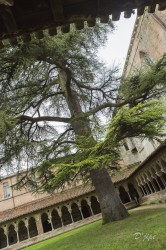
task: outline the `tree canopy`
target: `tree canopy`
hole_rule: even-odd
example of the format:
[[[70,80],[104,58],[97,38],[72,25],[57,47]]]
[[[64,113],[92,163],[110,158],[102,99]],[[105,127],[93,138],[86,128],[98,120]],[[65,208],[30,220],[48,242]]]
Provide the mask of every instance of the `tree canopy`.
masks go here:
[[[34,39],[29,43],[12,48],[6,48],[0,51],[0,91],[1,101],[0,106],[1,110],[0,133],[1,150],[0,161],[3,166],[17,167],[22,165],[28,169],[38,173],[35,183],[27,174],[19,179],[21,186],[30,183],[37,191],[51,191],[64,185],[68,181],[72,181],[76,178],[91,179],[99,195],[100,204],[104,193],[100,194],[101,186],[97,176],[103,176],[102,186],[105,179],[109,182],[105,168],[115,169],[120,158],[119,149],[121,141],[127,137],[140,136],[152,139],[163,135],[165,106],[160,101],[151,101],[154,97],[158,97],[165,93],[166,65],[166,55],[147,72],[141,72],[126,79],[120,79],[117,67],[108,68],[99,59],[97,55],[98,48],[103,45],[111,25],[101,27],[99,23],[94,29],[88,28],[79,32],[74,30],[68,34],[55,37],[46,37],[41,40]],[[124,209],[124,213],[105,215],[106,220],[126,217],[127,214]],[[102,125],[101,115],[110,119],[105,138],[106,127]],[[57,123],[63,125],[57,130]],[[114,193],[112,185],[109,193]]]

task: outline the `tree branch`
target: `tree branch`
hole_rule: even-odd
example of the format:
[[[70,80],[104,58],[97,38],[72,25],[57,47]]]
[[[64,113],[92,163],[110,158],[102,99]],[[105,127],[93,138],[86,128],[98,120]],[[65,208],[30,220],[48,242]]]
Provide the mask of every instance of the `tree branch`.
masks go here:
[[[116,103],[108,102],[98,106],[93,109],[92,109],[84,114],[86,115],[84,116],[89,116],[98,112],[101,111],[101,110],[109,107],[110,108],[116,108],[121,107],[129,103],[129,101],[125,101],[127,100],[124,101],[120,103]]]
[[[38,117],[32,117],[24,115],[21,115],[23,116],[17,117],[22,121],[29,121],[33,123],[36,123],[42,121],[47,121],[58,122],[69,123],[71,120],[71,118],[55,117],[48,116]]]

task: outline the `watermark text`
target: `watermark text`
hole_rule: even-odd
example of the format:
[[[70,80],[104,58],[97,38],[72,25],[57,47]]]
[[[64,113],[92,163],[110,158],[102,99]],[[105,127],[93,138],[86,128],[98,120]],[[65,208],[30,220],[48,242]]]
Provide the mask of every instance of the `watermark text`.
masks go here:
[[[140,232],[136,232],[135,234],[134,232],[134,239],[136,240],[140,240],[145,241],[148,240],[146,241],[155,240],[156,236],[155,234],[152,234]]]

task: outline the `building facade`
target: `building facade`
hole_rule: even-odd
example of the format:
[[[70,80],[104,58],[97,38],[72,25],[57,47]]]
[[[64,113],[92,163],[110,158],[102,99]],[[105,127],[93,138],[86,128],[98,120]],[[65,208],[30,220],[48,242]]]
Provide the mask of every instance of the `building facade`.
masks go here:
[[[13,185],[17,182],[16,176],[9,176],[2,179],[0,183],[0,249],[19,249],[26,246],[72,229],[100,218],[101,214],[100,207],[94,188],[91,184],[84,184],[80,182],[76,182],[71,186],[67,185],[63,192],[58,190],[51,194],[44,193],[40,194],[33,193],[26,187],[19,190],[15,189]],[[118,172],[112,176],[114,184],[123,204],[129,209],[144,203],[160,201],[161,202],[166,201],[166,146],[157,144],[156,142],[152,143],[145,141],[142,142],[133,138],[132,140],[127,139],[124,143],[122,150],[123,168]],[[146,65],[147,66],[162,57],[166,50],[166,12],[156,11],[155,15],[146,13],[141,17],[137,19],[133,33],[123,74],[127,76],[137,70]]]
[[[159,11],[156,9],[155,13],[150,14],[145,11],[143,16],[137,18],[131,39],[125,64],[123,72],[123,78],[130,76],[135,73],[145,69],[152,65],[160,59],[166,51],[166,11]],[[137,162],[141,162],[159,146],[159,143],[156,141],[151,142],[147,140],[142,141],[136,138],[127,139],[126,140],[122,149],[122,157],[124,160],[124,165],[129,165]]]

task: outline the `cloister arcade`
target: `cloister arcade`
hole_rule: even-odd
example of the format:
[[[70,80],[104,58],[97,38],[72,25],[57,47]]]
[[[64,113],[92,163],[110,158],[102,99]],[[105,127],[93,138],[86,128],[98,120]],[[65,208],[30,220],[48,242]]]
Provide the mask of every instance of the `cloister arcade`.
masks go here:
[[[166,189],[166,156],[164,159],[164,157],[159,160],[146,168],[147,169],[142,169],[138,174],[134,176],[134,180],[132,177],[131,180],[133,181],[129,182],[123,183],[118,186],[119,195],[122,201],[122,203],[126,204],[127,203],[135,200],[139,204],[139,200],[147,196],[161,191],[165,189]]]
[[[83,198],[80,200],[73,201],[66,204],[62,204],[61,206],[49,208],[32,215],[32,216],[19,219],[16,221],[10,222],[0,227],[0,250],[6,247],[17,243],[36,236],[40,234],[55,230],[84,219],[97,214],[101,212],[99,203],[96,196],[93,195],[88,197]]]
[[[36,213],[24,214],[26,215],[15,220],[4,223],[0,226],[0,249],[3,249],[11,245],[33,238],[33,237],[42,235],[42,234],[60,230],[64,228],[69,225],[76,225],[73,223],[82,222],[87,218],[92,217],[101,213],[100,207],[97,196],[94,191],[92,191],[86,195],[85,194],[72,200],[67,200],[65,203],[59,204],[38,210]],[[125,180],[122,177],[122,181],[118,181],[114,180],[114,184],[123,204],[128,208],[128,209],[132,207],[129,205],[136,206],[140,204],[145,201],[143,200],[159,197],[164,197],[166,200],[166,155],[162,153],[152,160],[144,165],[140,166],[128,176]]]

